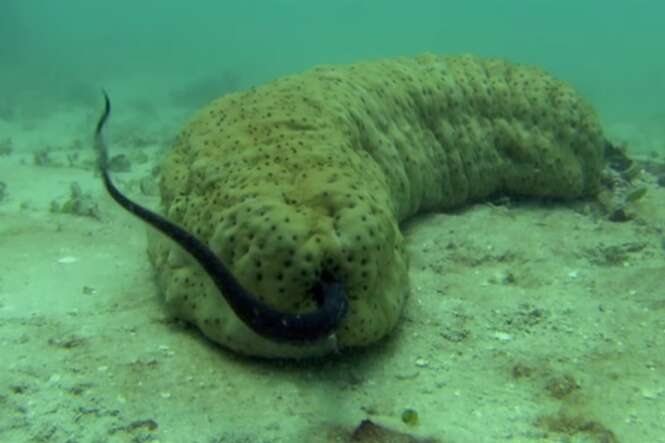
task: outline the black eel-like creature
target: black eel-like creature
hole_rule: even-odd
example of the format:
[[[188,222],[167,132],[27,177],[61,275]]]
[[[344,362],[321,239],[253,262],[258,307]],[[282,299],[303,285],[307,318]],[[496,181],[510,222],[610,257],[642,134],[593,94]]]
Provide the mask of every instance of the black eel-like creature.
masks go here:
[[[103,136],[103,130],[112,110],[108,94],[104,91],[105,106],[96,126],[95,135],[95,144],[98,167],[106,190],[117,203],[129,212],[158,230],[175,241],[195,259],[212,279],[222,295],[236,315],[250,328],[258,334],[273,341],[292,342],[312,342],[331,336],[348,311],[348,300],[343,284],[323,272],[323,277],[315,284],[311,291],[318,309],[300,314],[293,314],[277,311],[259,300],[256,296],[245,290],[221,260],[201,241],[186,230],[156,213],[136,203],[121,193],[111,180],[108,168],[108,152]]]

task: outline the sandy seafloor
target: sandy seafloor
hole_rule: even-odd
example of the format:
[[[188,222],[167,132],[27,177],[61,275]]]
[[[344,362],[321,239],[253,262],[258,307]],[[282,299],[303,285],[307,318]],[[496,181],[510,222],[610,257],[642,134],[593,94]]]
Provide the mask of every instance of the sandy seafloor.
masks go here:
[[[419,436],[454,443],[511,442],[665,442],[665,189],[647,172],[635,179],[649,188],[647,194],[634,205],[635,219],[620,223],[610,221],[591,210],[589,202],[544,205],[536,202],[480,203],[455,212],[425,215],[404,226],[411,262],[412,293],[398,329],[390,339],[365,350],[308,365],[241,358],[204,340],[196,331],[170,320],[160,305],[146,253],[146,227],[108,199],[92,169],[90,136],[99,108],[64,107],[30,122],[19,119],[0,120],[0,140],[11,136],[13,151],[0,156],[0,180],[7,185],[0,206],[0,442],[199,442],[203,443],[348,442],[351,430],[364,418]],[[128,194],[153,207],[159,206],[151,173],[184,121],[182,112],[151,114],[118,101],[107,137],[113,154],[125,153],[133,164],[130,172],[114,172],[115,179]],[[638,121],[614,128],[636,155],[665,151],[665,138],[644,140]],[[73,181],[81,188],[76,213],[51,211],[54,200],[60,208],[70,198]],[[418,425],[401,424],[400,416],[407,407],[418,411]]]

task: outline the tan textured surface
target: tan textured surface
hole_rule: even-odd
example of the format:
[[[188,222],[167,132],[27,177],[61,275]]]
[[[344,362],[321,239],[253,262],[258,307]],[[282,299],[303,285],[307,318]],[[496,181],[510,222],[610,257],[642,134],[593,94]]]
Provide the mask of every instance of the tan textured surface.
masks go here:
[[[417,57],[341,66],[322,66],[296,76],[283,78],[258,88],[220,98],[201,111],[185,129],[162,168],[162,196],[165,214],[206,240],[246,287],[277,308],[295,312],[312,306],[306,292],[324,267],[344,281],[352,307],[337,336],[341,348],[369,345],[387,334],[395,326],[408,290],[408,264],[398,223],[417,213],[454,207],[501,191],[514,195],[572,198],[595,193],[602,165],[603,138],[592,111],[569,85],[553,79],[537,69],[512,65],[500,60],[425,55]],[[150,252],[166,302],[176,316],[196,324],[209,338],[239,352],[258,355],[296,357],[330,352],[327,343],[303,348],[274,344],[253,334],[237,320],[210,281],[185,253],[160,236],[152,236]]]

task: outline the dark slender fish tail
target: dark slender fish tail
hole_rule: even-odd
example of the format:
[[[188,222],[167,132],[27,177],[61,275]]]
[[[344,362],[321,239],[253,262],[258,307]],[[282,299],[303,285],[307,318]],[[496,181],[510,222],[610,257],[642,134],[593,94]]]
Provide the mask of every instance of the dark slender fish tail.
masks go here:
[[[319,340],[331,335],[348,312],[348,300],[344,286],[333,278],[324,274],[311,290],[314,299],[318,306],[316,310],[299,314],[292,314],[281,312],[260,301],[256,296],[243,288],[231,272],[207,245],[183,228],[126,197],[112,182],[108,169],[108,152],[103,136],[103,130],[110,116],[111,104],[108,95],[103,91],[105,103],[104,109],[97,123],[95,133],[95,148],[97,152],[98,165],[105,188],[110,195],[120,206],[172,239],[190,254],[203,268],[210,277],[235,314],[250,328],[258,334],[272,340],[292,342],[309,342]]]
[[[111,111],[111,105],[109,97],[105,90],[102,90],[105,102],[103,111],[97,123],[95,133],[95,146],[97,153],[99,170],[104,171],[108,169],[108,157],[107,148],[103,138],[103,129],[109,119]]]

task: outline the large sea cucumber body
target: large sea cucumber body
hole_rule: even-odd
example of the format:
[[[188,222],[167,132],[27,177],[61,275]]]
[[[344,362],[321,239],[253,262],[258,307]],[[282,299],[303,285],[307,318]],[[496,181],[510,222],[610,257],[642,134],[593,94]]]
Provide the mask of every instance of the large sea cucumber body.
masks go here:
[[[223,96],[199,112],[181,133],[175,147],[162,164],[161,196],[165,215],[202,238],[231,269],[241,283],[265,302],[287,312],[302,312],[314,306],[309,290],[324,270],[342,281],[348,292],[350,308],[335,337],[341,349],[369,345],[387,335],[395,327],[408,292],[408,261],[399,224],[415,214],[452,208],[496,194],[567,199],[593,195],[598,190],[605,142],[592,108],[568,85],[535,68],[514,65],[502,60],[462,56],[423,56],[336,66],[322,66],[243,92]],[[331,352],[329,344],[295,345],[274,343],[253,333],[236,318],[207,276],[177,246],[159,236],[152,236],[149,251],[167,307],[178,317],[195,324],[212,340],[241,353],[271,357],[306,357]]]

